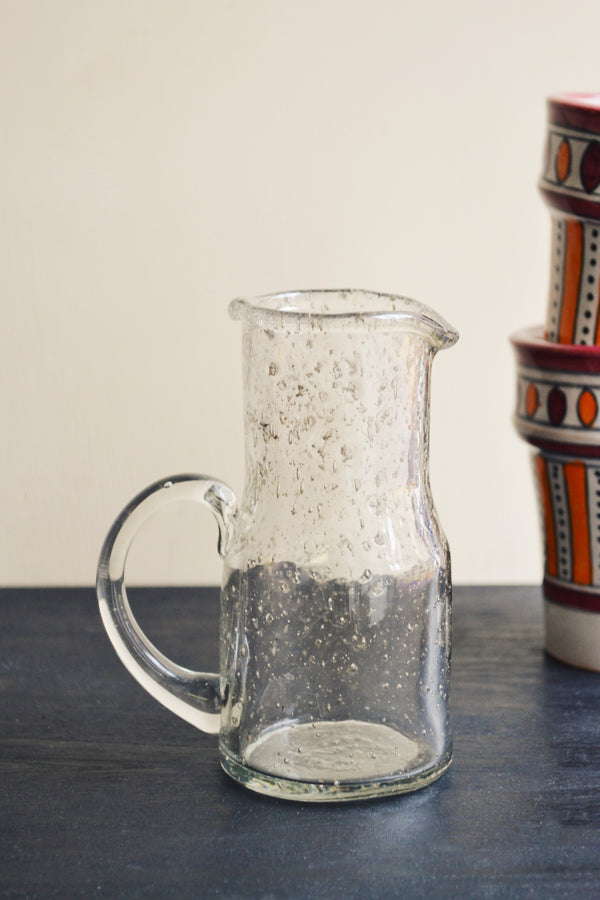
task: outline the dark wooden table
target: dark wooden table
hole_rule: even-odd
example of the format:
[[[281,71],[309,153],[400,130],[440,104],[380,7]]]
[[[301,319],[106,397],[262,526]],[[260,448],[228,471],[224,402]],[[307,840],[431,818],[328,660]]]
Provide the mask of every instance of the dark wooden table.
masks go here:
[[[216,739],[199,733],[151,700],[120,665],[102,629],[92,589],[0,590],[0,798],[0,896],[38,898],[276,898],[565,898],[600,897],[600,675],[572,669],[546,657],[542,650],[541,602],[539,589],[510,587],[455,588],[452,714],[455,755],[451,770],[432,786],[411,795],[353,804],[311,805],[272,800],[244,791],[220,772]],[[217,590],[152,589],[132,591],[132,604],[143,627],[178,662],[196,667],[215,668]]]

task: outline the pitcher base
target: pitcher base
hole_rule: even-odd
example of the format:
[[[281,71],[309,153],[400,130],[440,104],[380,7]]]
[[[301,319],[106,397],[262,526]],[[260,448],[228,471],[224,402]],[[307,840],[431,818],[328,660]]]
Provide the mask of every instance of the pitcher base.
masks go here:
[[[425,786],[441,776],[451,762],[451,752],[437,760],[427,745],[413,740],[385,725],[350,720],[339,722],[316,722],[276,726],[263,733],[258,740],[248,745],[241,763],[222,745],[221,764],[226,773],[250,789],[264,794],[302,801],[338,801],[363,799],[412,791]]]

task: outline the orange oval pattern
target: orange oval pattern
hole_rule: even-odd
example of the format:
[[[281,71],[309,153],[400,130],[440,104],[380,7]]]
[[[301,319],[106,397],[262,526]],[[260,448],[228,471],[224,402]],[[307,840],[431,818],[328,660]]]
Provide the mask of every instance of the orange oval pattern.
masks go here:
[[[584,389],[579,396],[577,408],[580,420],[584,426],[591,427],[595,422],[598,412],[598,403],[593,393],[588,389]]]
[[[556,159],[556,175],[559,182],[562,183],[567,177],[569,173],[571,164],[571,150],[568,140],[563,139],[559,147]]]
[[[539,396],[538,391],[534,384],[530,383],[527,388],[526,395],[526,412],[529,417],[532,417],[540,406]]]

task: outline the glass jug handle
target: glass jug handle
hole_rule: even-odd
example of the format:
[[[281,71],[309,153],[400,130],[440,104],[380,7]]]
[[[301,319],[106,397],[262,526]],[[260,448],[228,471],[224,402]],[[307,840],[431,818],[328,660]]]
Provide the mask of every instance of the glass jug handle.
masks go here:
[[[138,625],[128,602],[124,580],[126,561],[129,549],[140,526],[160,508],[171,502],[185,500],[200,501],[212,510],[217,520],[219,530],[218,553],[224,556],[237,508],[235,493],[225,484],[207,476],[187,474],[161,480],[148,487],[132,500],[116,520],[106,538],[100,556],[97,577],[97,594],[103,623],[114,648],[122,662],[138,682],[157,700],[170,710],[203,731],[214,734],[219,731],[221,703],[220,677],[216,674],[197,672],[177,665],[161,653],[149,640]]]

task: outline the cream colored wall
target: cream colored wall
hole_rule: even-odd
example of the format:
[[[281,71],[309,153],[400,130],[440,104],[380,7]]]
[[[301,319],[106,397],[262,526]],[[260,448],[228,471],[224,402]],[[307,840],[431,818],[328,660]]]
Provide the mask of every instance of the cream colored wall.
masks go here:
[[[436,503],[453,551],[455,581],[538,582],[542,562],[527,451],[510,425],[515,381],[508,333],[545,317],[550,219],[536,191],[544,138],[545,96],[555,90],[597,90],[600,5],[573,0],[567,10],[556,2],[427,2],[227,0],[53,0],[45,2],[0,1],[0,279],[2,303],[0,408],[2,412],[0,578],[2,584],[91,584],[103,535],[120,508],[147,482],[178,471],[209,471],[241,489],[243,474],[239,326],[226,317],[231,297],[291,288],[353,286],[405,293],[435,307],[462,332],[459,346],[437,358],[433,382],[431,477]],[[217,582],[214,522],[205,511],[181,506],[148,525],[131,554],[131,580],[141,582]]]

